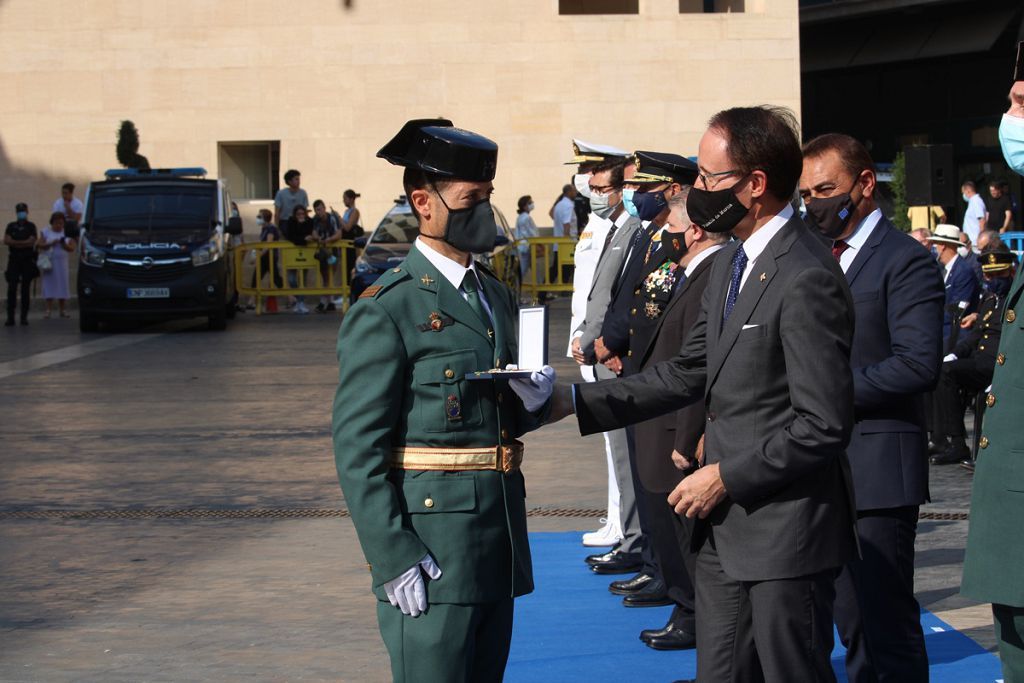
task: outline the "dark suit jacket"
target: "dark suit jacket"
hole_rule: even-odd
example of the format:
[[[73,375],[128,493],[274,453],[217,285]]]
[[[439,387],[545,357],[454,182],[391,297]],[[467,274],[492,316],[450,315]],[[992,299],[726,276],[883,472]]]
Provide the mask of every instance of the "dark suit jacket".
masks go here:
[[[703,402],[697,402],[685,408],[637,424],[634,429],[636,459],[640,483],[646,491],[661,493],[669,493],[683,477],[684,472],[676,468],[671,459],[672,450],[677,450],[690,458],[694,456],[697,443],[704,432],[705,415]],[[711,275],[711,267],[719,253],[715,253],[705,259],[675,292],[659,318],[647,343],[633,354],[640,371],[677,355],[683,341],[699,316],[703,294]]]
[[[976,310],[980,285],[969,263],[959,256],[954,263],[952,270],[945,282],[945,299],[946,309],[943,322],[943,338],[947,339],[950,334],[951,324],[954,314],[949,310],[963,300],[969,303],[964,313],[970,313]]]
[[[596,433],[673,411],[704,398],[707,411],[706,464],[718,463],[728,496],[707,517],[724,571],[734,580],[750,581],[791,578],[841,566],[856,554],[852,489],[845,451],[853,425],[853,381],[849,361],[854,319],[853,305],[844,275],[830,253],[797,216],[790,219],[753,264],[727,323],[721,325],[733,255],[740,244],[729,245],[716,259],[702,301],[702,311],[679,353],[672,359],[655,365],[635,376],[575,387],[575,405],[582,434]],[[694,537],[700,540],[706,531],[700,523]]]
[[[635,289],[643,273],[645,257],[653,236],[660,228],[652,223],[645,227],[638,228],[634,234],[632,249],[622,271],[613,286],[611,300],[602,325],[601,334],[603,342],[608,349],[621,357],[625,363],[629,345],[629,311],[632,304]]]
[[[862,510],[918,505],[926,501],[928,494],[928,470],[924,394],[931,391],[938,379],[942,352],[942,312],[945,300],[941,270],[934,258],[913,239],[895,229],[889,221],[882,217],[846,272],[856,311],[856,326],[851,355],[855,402],[855,426],[847,451],[851,466],[857,507]]]

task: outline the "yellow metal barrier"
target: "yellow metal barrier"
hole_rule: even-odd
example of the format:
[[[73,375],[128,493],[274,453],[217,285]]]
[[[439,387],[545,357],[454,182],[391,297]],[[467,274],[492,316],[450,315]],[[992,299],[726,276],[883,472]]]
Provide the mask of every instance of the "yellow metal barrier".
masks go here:
[[[530,257],[530,269],[524,276],[521,289],[523,294],[531,296],[536,300],[542,293],[573,292],[574,253],[577,240],[571,237],[537,237],[527,239]],[[550,279],[553,264],[554,278]],[[552,248],[558,247],[557,252]]]
[[[247,243],[234,249],[236,289],[240,297],[254,297],[257,314],[263,313],[264,299],[280,296],[326,296],[343,298],[342,310],[347,310],[350,291],[350,277],[356,253],[352,240],[340,240],[323,247],[325,252],[338,258],[336,264],[327,264],[316,258],[319,247],[298,247],[287,241]],[[246,264],[247,256],[255,251],[255,257],[251,264]]]

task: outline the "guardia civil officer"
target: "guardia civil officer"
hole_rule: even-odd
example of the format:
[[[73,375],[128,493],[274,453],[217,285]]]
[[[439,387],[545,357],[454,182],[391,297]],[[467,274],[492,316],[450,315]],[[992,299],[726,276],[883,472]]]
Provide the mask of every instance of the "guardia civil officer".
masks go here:
[[[473,261],[472,254],[493,249],[496,230],[490,200],[498,147],[485,137],[453,127],[449,120],[411,120],[377,155],[405,169],[403,184],[410,204],[420,221],[420,234],[404,263],[386,273],[364,292],[345,317],[338,339],[339,381],[333,412],[334,453],[339,479],[371,573],[380,629],[390,656],[394,681],[501,681],[512,634],[513,598],[533,591],[532,572],[527,536],[523,478],[519,468],[524,447],[515,439],[540,423],[504,381],[468,381],[467,374],[516,362],[516,298],[494,275]],[[554,373],[546,367],[547,376],[535,373],[537,383],[549,383]],[[543,399],[530,407],[539,412]]]

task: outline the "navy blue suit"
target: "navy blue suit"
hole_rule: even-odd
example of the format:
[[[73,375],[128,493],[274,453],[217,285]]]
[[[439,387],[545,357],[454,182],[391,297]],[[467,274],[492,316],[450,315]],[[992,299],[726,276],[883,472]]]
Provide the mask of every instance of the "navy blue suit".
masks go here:
[[[613,286],[611,300],[602,325],[601,334],[604,344],[611,352],[620,357],[623,363],[623,374],[634,374],[635,367],[628,355],[629,347],[630,309],[634,300],[635,290],[644,274],[645,258],[654,235],[660,228],[652,223],[647,226],[638,229],[634,235],[630,253],[621,273]]]
[[[971,266],[965,259],[957,257],[945,282],[945,296],[946,310],[943,322],[943,339],[949,339],[954,312],[949,311],[950,307],[955,308],[959,302],[964,301],[968,303],[965,313],[973,313],[977,306],[978,296],[980,292],[980,284]]]
[[[919,618],[919,607],[913,595],[914,545],[919,505],[928,498],[928,469],[924,395],[935,387],[941,366],[943,309],[945,300],[941,269],[929,252],[882,217],[846,271],[857,317],[850,359],[854,382],[855,424],[847,451],[854,485],[862,557],[846,565],[836,583],[835,619],[847,652],[848,677],[851,682],[892,680],[909,683],[928,680],[928,665]],[[969,265],[959,262],[972,278]]]

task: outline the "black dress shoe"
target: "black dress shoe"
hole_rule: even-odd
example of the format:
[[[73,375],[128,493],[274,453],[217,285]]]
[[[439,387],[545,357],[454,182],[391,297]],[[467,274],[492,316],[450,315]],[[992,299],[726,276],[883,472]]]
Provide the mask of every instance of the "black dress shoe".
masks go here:
[[[590,562],[591,570],[598,574],[625,574],[637,572],[642,568],[642,559],[639,553],[628,553],[616,551],[607,554],[604,558],[595,560]]]
[[[640,591],[654,580],[654,576],[641,572],[628,579],[614,581],[610,583],[609,588],[610,592],[617,595],[630,595]]]
[[[975,461],[968,458],[964,460],[960,463],[960,467],[964,469],[973,474],[975,470]]]
[[[691,649],[696,646],[696,636],[670,622],[665,628],[657,631],[646,630],[641,632],[641,639],[647,646],[657,650],[680,650]]]
[[[930,457],[929,462],[934,465],[942,465],[957,464],[970,457],[970,451],[962,440],[953,440],[942,453]]]
[[[929,440],[928,444],[927,453],[930,455],[937,455],[943,452],[948,447],[949,443],[948,438],[940,437],[937,441]]]
[[[14,326],[15,322],[13,318],[9,318],[11,319],[7,319],[4,325],[8,327]]]
[[[674,604],[668,597],[666,585],[662,579],[655,579],[650,582],[641,590],[632,594],[625,596],[622,601],[624,606],[637,608],[642,607],[654,607]]]
[[[594,554],[586,556],[583,560],[589,565],[593,565],[600,562],[606,561],[610,558],[617,552],[618,546],[614,546],[611,550],[601,553]]]

